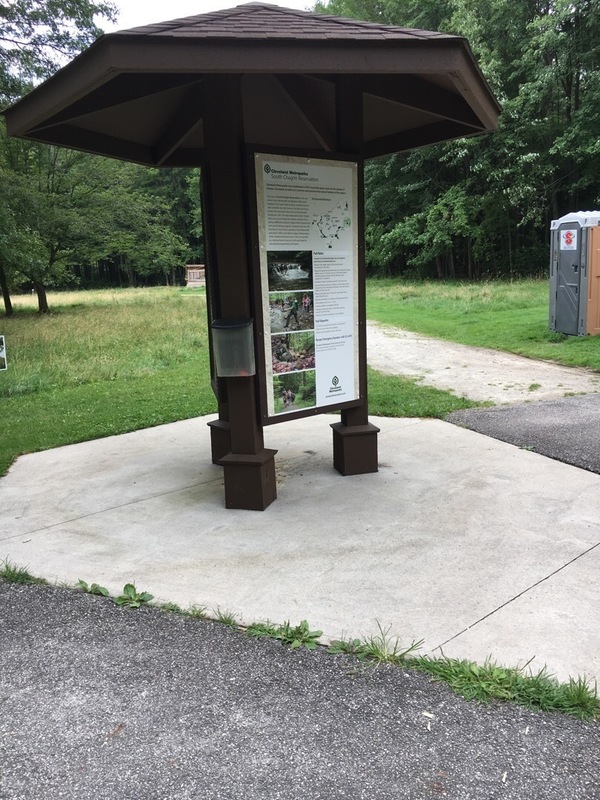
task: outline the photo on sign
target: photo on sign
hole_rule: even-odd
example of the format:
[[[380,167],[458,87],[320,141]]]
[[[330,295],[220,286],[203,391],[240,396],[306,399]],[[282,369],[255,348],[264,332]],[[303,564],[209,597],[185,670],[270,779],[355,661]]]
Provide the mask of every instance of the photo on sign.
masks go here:
[[[306,292],[271,292],[268,297],[269,307],[270,329],[271,333],[281,333],[286,331],[303,330],[314,330],[314,303],[312,290]]]
[[[272,368],[274,374],[313,369],[315,365],[315,339],[314,332],[298,332],[293,333],[274,335],[271,338]]]
[[[273,376],[272,386],[274,401],[274,414],[289,413],[307,408],[312,408],[316,406],[316,379],[315,370],[308,370],[304,371]]]
[[[268,291],[294,291],[311,290],[313,286],[313,272],[312,251],[267,251]]]
[[[6,350],[5,341],[5,337],[2,335],[0,335],[0,370],[6,370],[7,368]]]

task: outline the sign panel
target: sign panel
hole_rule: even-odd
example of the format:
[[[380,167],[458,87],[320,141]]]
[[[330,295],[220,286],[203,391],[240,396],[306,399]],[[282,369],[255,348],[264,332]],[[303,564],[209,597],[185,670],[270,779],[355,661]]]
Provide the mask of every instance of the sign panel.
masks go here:
[[[575,251],[578,247],[577,241],[578,235],[578,229],[562,229],[560,232],[560,250],[571,250]]]
[[[267,407],[269,418],[310,409],[325,409],[359,399],[358,330],[358,170],[356,162],[350,162],[257,153],[255,160],[262,303],[264,326]]]
[[[5,337],[2,335],[0,335],[0,370],[6,370],[7,368],[6,350],[5,341]]]

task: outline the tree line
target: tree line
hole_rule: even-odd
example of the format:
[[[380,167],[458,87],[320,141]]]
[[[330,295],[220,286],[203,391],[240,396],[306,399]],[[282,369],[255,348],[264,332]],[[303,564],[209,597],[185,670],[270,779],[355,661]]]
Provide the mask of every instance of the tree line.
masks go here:
[[[365,173],[367,268],[371,275],[469,279],[542,274],[547,266],[550,221],[570,211],[596,209],[600,203],[600,5],[594,0],[332,0],[318,2],[316,11],[388,24],[445,32],[466,37],[481,69],[503,107],[498,130],[489,135],[432,146],[368,162]],[[198,170],[154,170],[20,140],[8,139],[0,123],[0,281],[6,313],[11,313],[10,291],[29,288],[37,292],[40,311],[47,310],[46,290],[50,287],[114,285],[182,281],[184,263],[203,260]],[[116,10],[110,3],[87,0],[0,0],[0,106],[6,107],[100,35],[96,20],[113,19]]]
[[[480,68],[503,108],[497,131],[484,136],[450,142],[376,160],[366,166],[366,234],[368,267],[371,274],[465,279],[541,275],[547,270],[550,221],[569,212],[597,208],[600,203],[600,6],[595,0],[332,0],[317,5],[319,11],[384,23],[466,36]]]
[[[0,281],[6,314],[12,314],[11,290],[30,290],[36,292],[40,312],[48,311],[47,288],[90,287],[183,282],[185,264],[202,259],[199,187],[199,170],[167,170],[151,169],[28,141],[8,138],[3,120],[0,124]],[[115,9],[110,3],[81,0],[13,0],[0,6],[0,106],[4,108],[24,95],[40,80],[46,78],[101,34],[95,19],[114,19]]]

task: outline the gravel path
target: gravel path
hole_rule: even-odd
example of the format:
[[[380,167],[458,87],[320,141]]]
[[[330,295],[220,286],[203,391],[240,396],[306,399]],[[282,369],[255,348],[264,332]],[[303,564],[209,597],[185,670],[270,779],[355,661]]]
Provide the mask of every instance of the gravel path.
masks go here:
[[[440,340],[398,329],[368,322],[368,364],[383,373],[401,375],[422,380],[424,384],[451,391],[477,401],[488,401],[499,404],[556,399],[575,394],[600,392],[600,374],[586,369],[567,367],[484,348],[478,348]]]
[[[224,626],[145,608],[135,611],[118,608],[108,600],[58,588],[9,586],[0,582],[0,618],[4,638],[0,654],[0,797],[4,800],[88,800],[343,800],[418,800],[443,796],[452,800],[589,800],[598,799],[600,727],[558,714],[532,712],[513,705],[467,703],[425,675],[399,668],[370,667],[344,656],[332,656],[323,651],[293,651],[272,640],[255,641]]]
[[[416,378],[427,384],[478,401],[491,401],[495,407],[457,411],[447,415],[446,421],[551,458],[600,474],[600,374],[590,370],[563,366],[492,350],[456,344],[369,322],[368,327],[368,363],[374,368],[386,373]]]

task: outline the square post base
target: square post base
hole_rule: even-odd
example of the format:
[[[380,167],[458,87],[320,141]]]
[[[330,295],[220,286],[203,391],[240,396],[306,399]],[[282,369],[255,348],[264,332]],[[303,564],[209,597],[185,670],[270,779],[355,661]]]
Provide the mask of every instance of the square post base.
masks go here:
[[[381,429],[372,424],[348,426],[339,422],[330,425],[333,431],[333,457],[334,467],[343,475],[352,475],[378,472],[378,450],[377,435]]]
[[[217,462],[224,468],[225,497],[225,508],[255,510],[265,510],[277,497],[274,457],[277,451],[270,449],[265,449],[256,454],[244,454],[228,453]]]
[[[219,419],[207,423],[210,429],[211,443],[211,453],[212,463],[219,464],[221,459],[231,451],[230,427],[229,422]]]

